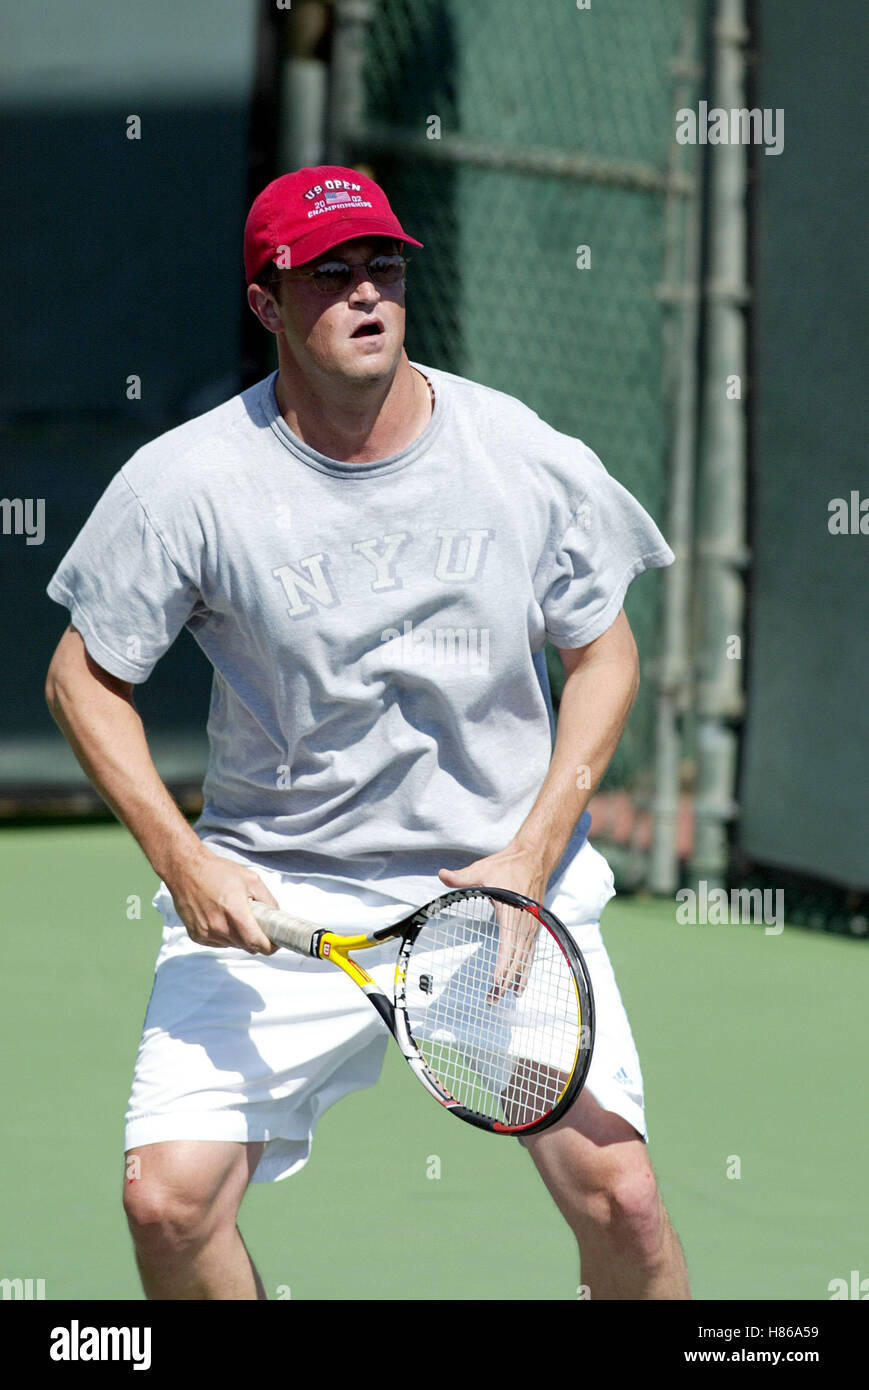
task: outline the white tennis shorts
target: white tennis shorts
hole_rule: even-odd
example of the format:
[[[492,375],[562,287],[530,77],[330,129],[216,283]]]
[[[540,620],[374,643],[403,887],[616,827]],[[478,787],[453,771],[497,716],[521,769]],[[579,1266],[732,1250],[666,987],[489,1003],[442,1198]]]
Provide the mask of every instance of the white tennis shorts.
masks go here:
[[[378,1080],[390,1034],[361,991],[333,965],[280,951],[270,957],[252,956],[241,950],[201,947],[192,942],[175,912],[169,892],[163,884],[153,902],[164,917],[164,931],[137,1059],[126,1121],[125,1150],[172,1139],[266,1142],[253,1182],[277,1181],[299,1171],[308,1161],[318,1118],[335,1102],[354,1091],[374,1085]],[[621,1115],[647,1140],[640,1061],[598,923],[605,904],[614,896],[613,875],[605,859],[587,842],[547,898],[547,904],[571,932],[587,963],[595,998],[596,1038],[586,1088],[603,1108]],[[281,907],[340,932],[366,932],[395,923],[421,904],[398,902],[372,887],[301,885],[252,864]],[[365,952],[364,966],[391,994],[396,942]],[[438,880],[430,896],[448,891]]]

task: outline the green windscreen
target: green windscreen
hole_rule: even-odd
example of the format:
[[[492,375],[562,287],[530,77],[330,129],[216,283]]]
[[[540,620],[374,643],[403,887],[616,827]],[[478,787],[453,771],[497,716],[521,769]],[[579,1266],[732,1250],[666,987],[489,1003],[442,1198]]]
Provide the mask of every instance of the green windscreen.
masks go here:
[[[0,673],[0,791],[86,783],[46,710],[42,692],[47,666],[68,616],[45,596],[45,585],[111,477],[141,444],[238,391],[242,297],[241,232],[246,209],[250,90],[254,69],[255,4],[230,0],[187,6],[160,0],[110,6],[103,0],[48,0],[35,6],[6,6],[0,19],[0,196],[4,250],[0,267],[0,496],[9,503],[0,540],[0,584],[4,595]],[[210,672],[191,638],[184,633],[144,687],[138,700],[162,772],[173,778],[200,780]],[[14,503],[41,503],[45,534],[29,538],[15,523]]]
[[[560,0],[424,0],[381,0],[369,33],[366,124],[373,129],[356,145],[356,158],[371,162],[408,230],[425,243],[408,276],[408,347],[414,359],[471,378],[521,399],[557,428],[588,443],[608,468],[664,526],[666,452],[662,354],[665,196],[664,184],[672,133],[673,60],[679,47],[682,0],[645,4],[622,0],[584,10]],[[633,585],[626,605],[644,663],[645,685],[607,779],[610,784],[635,786],[648,774],[652,759],[654,661],[660,574],[652,572]],[[510,438],[503,438],[503,470],[511,471]]]
[[[741,790],[740,846],[752,860],[857,888],[869,886],[869,533],[832,534],[830,503],[841,498],[852,511],[852,493],[869,503],[869,466],[866,459],[866,372],[865,171],[859,176],[861,140],[865,143],[865,57],[869,35],[869,11],[855,0],[820,9],[809,0],[764,0],[760,7],[760,105],[784,109],[784,149],[780,155],[758,157],[757,252],[755,259],[755,417],[752,477],[748,697]]]

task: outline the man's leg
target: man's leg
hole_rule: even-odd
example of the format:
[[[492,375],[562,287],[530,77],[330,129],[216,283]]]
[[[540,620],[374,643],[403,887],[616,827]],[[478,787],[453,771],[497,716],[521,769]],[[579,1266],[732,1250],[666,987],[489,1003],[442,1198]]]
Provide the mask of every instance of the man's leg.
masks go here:
[[[124,1186],[124,1205],[135,1247],[136,1259],[147,1300],[252,1300],[268,1298],[235,1222],[241,1201],[261,1155],[264,1144],[185,1140],[141,1145],[127,1153],[126,1171],[128,1176]]]
[[[531,1155],[549,1191],[576,1236],[580,1251],[582,1280],[595,1300],[688,1300],[691,1296],[683,1252],[663,1205],[645,1145],[635,1129],[622,1117],[602,1109],[588,1091],[583,1091],[565,1119],[540,1134],[520,1141]]]

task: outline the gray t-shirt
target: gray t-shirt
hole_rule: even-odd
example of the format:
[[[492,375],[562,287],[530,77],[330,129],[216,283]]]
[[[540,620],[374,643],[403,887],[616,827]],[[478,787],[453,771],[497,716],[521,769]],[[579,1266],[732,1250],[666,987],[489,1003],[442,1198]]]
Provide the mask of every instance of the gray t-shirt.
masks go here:
[[[228,402],[146,444],[114,477],[49,584],[49,596],[67,607],[94,661],[119,679],[142,683],[185,625],[215,668],[209,717],[210,757],[197,833],[216,851],[304,879],[373,883],[400,900],[422,902],[444,890],[436,874],[504,848],[524,821],[546,776],[552,749],[552,711],[542,646],[547,638],[561,648],[582,647],[609,629],[633,577],[675,558],[648,514],[581,442],[557,432],[516,399],[448,373],[420,366],[437,393],[432,418],[420,436],[398,455],[367,465],[337,463],[298,440],[277,411],[274,374]],[[552,881],[556,880],[583,842],[589,821],[583,816]]]

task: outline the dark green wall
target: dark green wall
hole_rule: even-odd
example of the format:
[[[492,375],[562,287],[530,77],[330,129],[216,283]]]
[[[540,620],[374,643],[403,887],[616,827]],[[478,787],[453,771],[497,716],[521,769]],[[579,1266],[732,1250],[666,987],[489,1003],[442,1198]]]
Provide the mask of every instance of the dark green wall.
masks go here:
[[[749,698],[741,789],[740,847],[760,863],[789,868],[856,887],[869,888],[869,535],[830,535],[829,501],[856,491],[869,500],[869,467],[866,450],[866,64],[869,10],[860,0],[839,0],[821,6],[811,0],[764,0],[759,4],[760,106],[785,109],[783,154],[757,158],[752,491]]]
[[[66,612],[45,597],[44,586],[111,476],[142,443],[238,391],[244,282],[240,242],[247,201],[248,130],[254,47],[255,5],[234,0],[105,4],[105,0],[46,1],[0,19],[0,200],[4,247],[0,273],[0,497],[45,499],[45,540],[29,547],[22,536],[0,534],[0,590],[3,596],[0,677],[0,788],[25,781],[61,781],[78,773],[45,708],[41,690],[50,655],[66,623]],[[151,733],[202,728],[210,684],[209,671],[193,642],[185,634],[143,688],[139,703]],[[127,377],[141,377],[141,400],[127,399]],[[141,140],[126,138],[129,115],[141,118]],[[200,748],[186,759],[193,769],[202,762]]]

